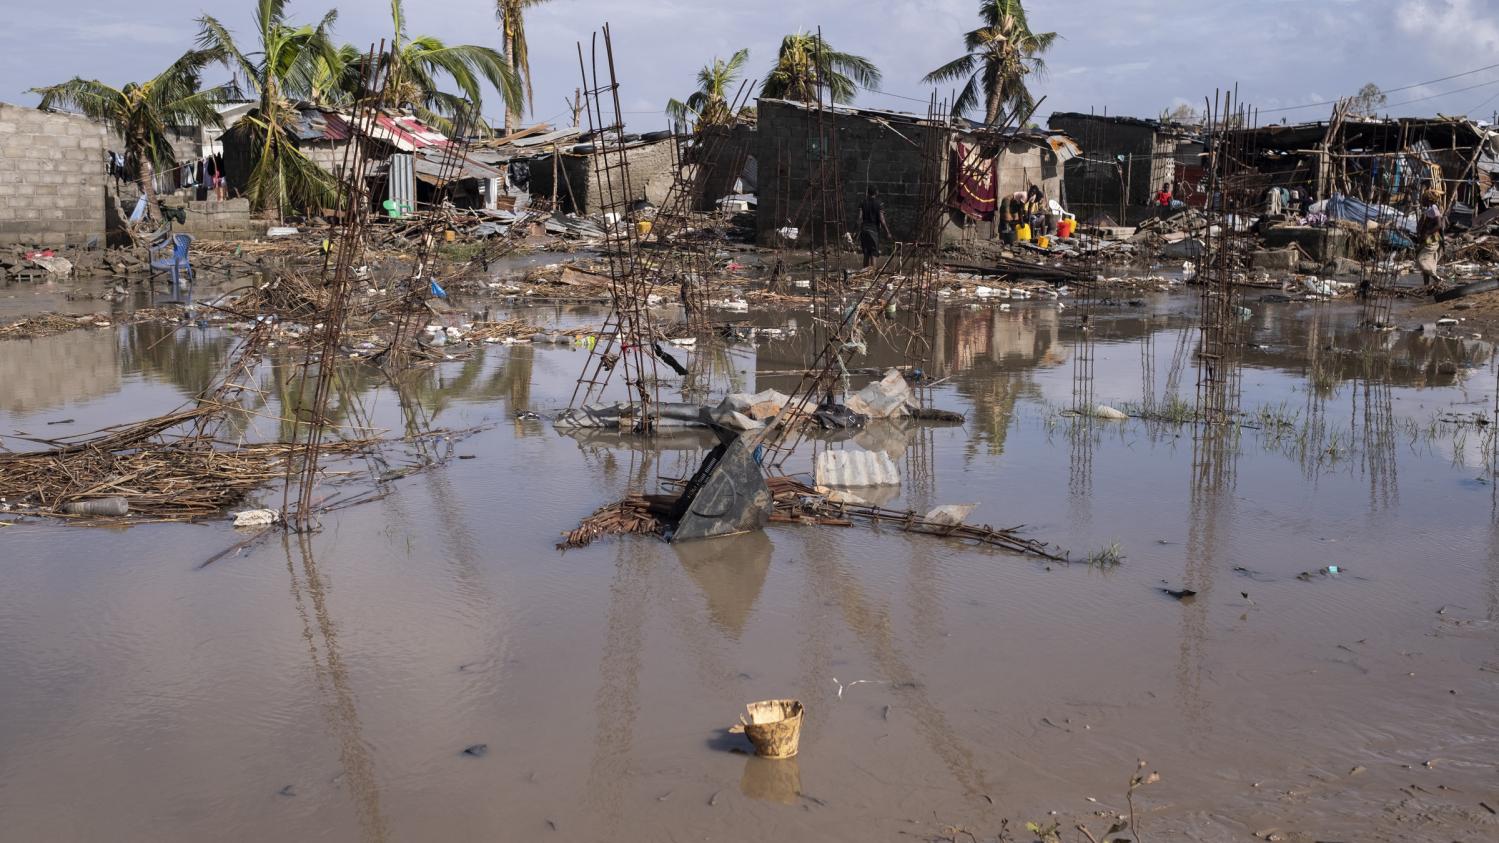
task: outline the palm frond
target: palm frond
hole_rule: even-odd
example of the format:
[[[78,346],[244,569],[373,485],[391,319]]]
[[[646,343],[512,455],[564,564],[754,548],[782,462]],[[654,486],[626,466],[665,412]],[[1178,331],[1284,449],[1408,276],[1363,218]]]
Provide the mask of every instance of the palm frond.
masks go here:
[[[95,120],[114,122],[123,114],[125,103],[123,92],[97,80],[74,79],[52,86],[31,89],[31,93],[39,94],[42,98],[38,108],[42,110],[64,110],[75,111]]]
[[[682,101],[673,98],[668,100],[665,109],[666,116],[673,122],[686,126],[694,122],[698,116],[697,111]]]
[[[977,75],[971,75],[953,102],[952,113],[954,117],[964,116],[972,111],[978,104],[979,79]]]
[[[977,57],[971,54],[966,54],[937,68],[923,77],[922,81],[926,83],[940,84],[972,76],[978,61]]]
[[[233,72],[244,77],[256,94],[260,93],[258,68],[237,45],[233,36],[218,20],[210,16],[204,15],[198,19],[200,31],[197,41],[199,49],[214,54],[217,59]]]

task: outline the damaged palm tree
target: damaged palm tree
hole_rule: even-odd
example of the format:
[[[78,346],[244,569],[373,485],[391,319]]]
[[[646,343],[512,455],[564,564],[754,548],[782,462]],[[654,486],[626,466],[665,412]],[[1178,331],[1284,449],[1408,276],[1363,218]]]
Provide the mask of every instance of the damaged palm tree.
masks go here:
[[[330,176],[299,149],[290,131],[296,119],[295,101],[313,96],[319,80],[341,61],[328,36],[338,14],[330,10],[317,26],[291,24],[286,15],[287,0],[258,0],[255,14],[258,42],[244,50],[229,30],[213,16],[200,17],[199,47],[214,56],[250,87],[257,99],[256,107],[241,121],[251,140],[252,159],[245,193],[256,210],[273,210],[282,215],[292,211],[322,208],[334,198],[334,185]]]
[[[200,79],[203,70],[218,59],[218,53],[207,50],[193,50],[183,55],[156,77],[142,83],[129,83],[118,89],[99,81],[79,78],[31,91],[41,96],[40,109],[73,109],[94,120],[103,122],[124,140],[127,166],[138,174],[139,185],[146,199],[145,215],[150,219],[156,216],[155,177],[156,171],[169,169],[177,163],[168,133],[199,126],[210,127],[221,125],[221,119],[214,106],[229,99],[230,85],[200,90]]]

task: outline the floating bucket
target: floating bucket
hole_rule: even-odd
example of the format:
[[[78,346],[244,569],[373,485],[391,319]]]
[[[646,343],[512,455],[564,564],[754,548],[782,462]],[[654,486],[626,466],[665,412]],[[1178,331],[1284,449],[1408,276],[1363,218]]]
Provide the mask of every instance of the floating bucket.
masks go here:
[[[796,700],[768,700],[747,704],[747,714],[741,716],[741,725],[734,731],[742,731],[755,747],[756,756],[778,760],[797,756],[804,711],[802,704]]]

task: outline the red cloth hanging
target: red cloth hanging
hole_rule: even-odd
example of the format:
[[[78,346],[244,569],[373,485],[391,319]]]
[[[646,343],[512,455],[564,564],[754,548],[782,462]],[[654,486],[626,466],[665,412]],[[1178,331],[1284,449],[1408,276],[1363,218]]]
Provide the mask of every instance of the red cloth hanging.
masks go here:
[[[992,220],[998,208],[998,184],[997,157],[985,157],[979,145],[970,145],[960,141],[954,144],[950,172],[951,186],[949,204],[971,219],[987,221]]]

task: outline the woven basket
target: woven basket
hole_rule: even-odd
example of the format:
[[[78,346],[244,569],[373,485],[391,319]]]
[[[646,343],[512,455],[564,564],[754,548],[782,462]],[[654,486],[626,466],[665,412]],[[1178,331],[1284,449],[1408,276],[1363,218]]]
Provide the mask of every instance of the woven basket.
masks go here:
[[[746,705],[747,714],[741,716],[741,724],[744,732],[754,746],[757,755],[764,758],[781,759],[794,757],[798,753],[800,733],[804,715],[803,705],[798,700],[767,700]]]

